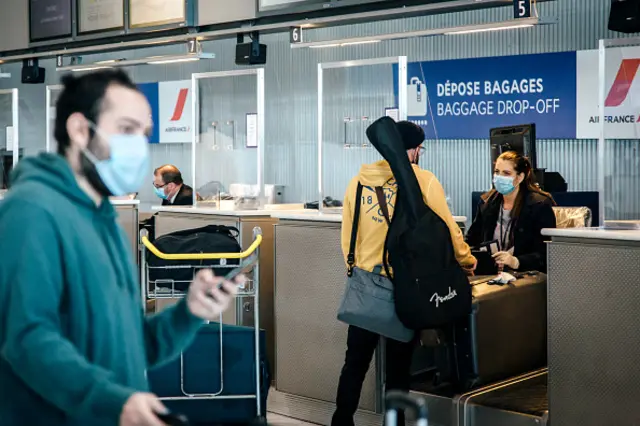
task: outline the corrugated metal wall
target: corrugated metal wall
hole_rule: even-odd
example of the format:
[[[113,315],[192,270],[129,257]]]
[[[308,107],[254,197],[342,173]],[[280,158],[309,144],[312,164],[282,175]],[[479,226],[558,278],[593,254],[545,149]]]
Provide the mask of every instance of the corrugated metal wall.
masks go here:
[[[574,50],[597,48],[597,40],[616,36],[606,30],[609,2],[605,0],[559,0],[539,5],[541,16],[558,18],[558,24],[521,30],[392,41],[375,44],[336,48],[290,50],[287,34],[265,36],[262,40],[270,46],[266,70],[266,183],[286,184],[286,197],[291,202],[315,200],[317,196],[316,101],[316,71],[318,63],[324,62],[406,55],[410,61],[461,58]],[[343,143],[361,143],[366,124],[361,117],[377,117],[393,104],[391,66],[378,66],[367,69],[327,70],[325,88],[325,147],[324,184],[326,194],[340,199],[348,181],[362,162],[375,160],[378,155],[370,148],[343,148]],[[197,182],[220,179],[226,184],[236,181],[255,183],[254,150],[244,148],[245,113],[254,112],[254,88],[243,83],[225,81],[222,88],[210,83],[203,89],[203,133],[208,133],[212,122],[234,121],[236,125],[235,151],[225,153],[202,145]],[[430,140],[422,163],[439,177],[451,199],[456,214],[471,215],[471,191],[487,189],[491,183],[487,140]],[[407,30],[468,24],[511,19],[512,8],[503,8],[314,30],[306,33],[307,40],[324,40]],[[539,166],[563,173],[572,190],[595,190],[597,186],[596,161],[596,140],[546,140],[539,143]],[[21,143],[31,155],[45,148],[45,90],[43,86],[19,85],[19,65],[10,65],[3,70],[13,72],[12,80],[0,80],[0,88],[20,87]],[[192,72],[234,70],[235,40],[206,42],[204,50],[215,52],[218,59],[196,63],[134,67],[129,70],[137,82],[164,81],[190,78]],[[153,164],[171,162],[182,168],[186,177],[190,179],[190,147],[181,145],[153,146]],[[141,57],[174,52],[181,48],[174,46],[84,58],[86,62],[110,58]],[[618,141],[615,153],[627,155],[637,149],[637,142]],[[58,78],[53,61],[45,61],[48,84],[58,84]],[[636,213],[640,211],[636,202],[630,201],[622,211]],[[153,201],[152,188],[146,188],[141,194],[143,200]],[[629,171],[632,188],[637,188],[637,170]],[[356,120],[345,125],[346,116]]]

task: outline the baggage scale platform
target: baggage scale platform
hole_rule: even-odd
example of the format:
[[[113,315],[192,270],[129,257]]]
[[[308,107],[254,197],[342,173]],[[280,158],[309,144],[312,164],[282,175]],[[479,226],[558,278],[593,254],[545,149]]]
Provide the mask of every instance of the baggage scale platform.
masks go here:
[[[427,401],[429,412],[429,426],[543,426],[548,424],[548,404],[547,387],[548,369],[543,369],[534,372],[476,389],[470,392],[460,395],[454,395],[450,392],[442,391],[431,391],[416,383],[412,384],[412,392],[421,396]]]

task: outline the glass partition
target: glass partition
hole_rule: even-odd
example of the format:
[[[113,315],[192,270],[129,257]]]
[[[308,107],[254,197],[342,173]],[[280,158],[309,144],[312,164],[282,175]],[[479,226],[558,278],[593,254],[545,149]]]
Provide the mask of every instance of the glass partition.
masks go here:
[[[640,221],[640,81],[638,81],[638,70],[640,66],[640,37],[612,40],[601,40],[598,53],[598,96],[599,114],[588,122],[590,126],[596,125],[599,130],[598,152],[600,211],[600,225],[625,226],[640,225],[630,221]]]
[[[193,186],[199,196],[196,204],[225,210],[244,209],[255,209],[270,203],[274,190],[266,191],[265,197],[264,178],[264,68],[195,74],[192,76],[193,96],[192,155]]]
[[[0,157],[0,199],[4,192],[8,189],[10,172],[17,164],[22,154],[22,150],[19,144],[19,122],[18,118],[19,112],[19,104],[18,89],[9,89],[5,90],[0,90]]]
[[[374,121],[385,114],[397,120],[406,120],[407,66],[407,57],[398,57],[327,63],[318,64],[318,197],[320,211],[329,211],[334,204],[327,200],[328,210],[323,202],[327,197],[341,202],[347,187],[352,178],[357,174],[362,164],[370,163],[382,158],[368,140],[365,133],[368,126]]]
[[[45,152],[57,152],[57,143],[55,139],[54,134],[56,111],[56,104],[59,96],[62,90],[62,85],[51,85],[46,87],[46,110],[45,114],[46,118],[46,131]]]

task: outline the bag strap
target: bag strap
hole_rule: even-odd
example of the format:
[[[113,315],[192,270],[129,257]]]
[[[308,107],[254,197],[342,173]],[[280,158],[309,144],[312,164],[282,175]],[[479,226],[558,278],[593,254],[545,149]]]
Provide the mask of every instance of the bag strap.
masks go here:
[[[389,226],[391,223],[390,216],[387,203],[386,198],[383,187],[379,186],[378,185],[375,189],[375,190],[380,208],[387,223]]]
[[[375,188],[375,190],[380,208],[387,223],[390,228],[391,225],[391,221],[387,202],[383,187],[379,186]],[[387,242],[385,238],[385,242],[383,250],[383,266],[386,274],[389,279],[392,279],[392,275],[390,271],[390,267],[388,263],[388,259]]]
[[[173,232],[167,235],[178,236],[188,236],[199,233],[220,234],[225,234],[229,236],[237,239],[239,235],[239,230],[235,227],[220,225],[207,225],[207,226],[196,228],[182,230]]]
[[[350,278],[353,274],[353,271],[355,263],[355,253],[357,234],[358,230],[360,213],[362,201],[361,201],[363,189],[362,183],[358,182],[355,201],[356,201],[355,206],[354,216],[352,225],[350,245],[349,248],[349,252],[347,256],[347,263],[348,267],[347,274]]]

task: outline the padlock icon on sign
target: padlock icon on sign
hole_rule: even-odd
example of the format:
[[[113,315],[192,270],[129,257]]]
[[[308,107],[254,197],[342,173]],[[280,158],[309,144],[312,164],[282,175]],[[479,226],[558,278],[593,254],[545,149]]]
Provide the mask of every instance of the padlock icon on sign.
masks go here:
[[[425,117],[427,114],[428,98],[426,86],[418,77],[412,77],[408,86],[407,95],[407,115],[413,117]]]

